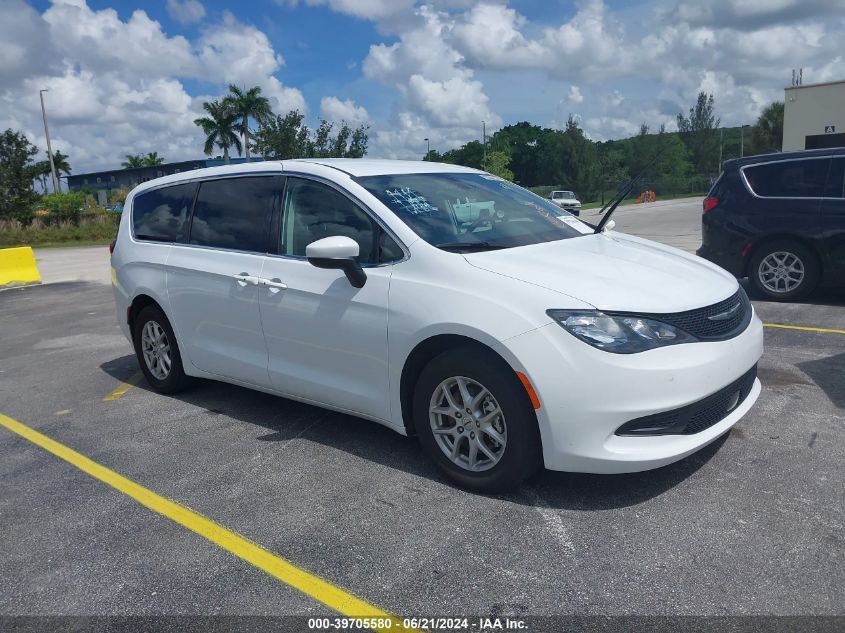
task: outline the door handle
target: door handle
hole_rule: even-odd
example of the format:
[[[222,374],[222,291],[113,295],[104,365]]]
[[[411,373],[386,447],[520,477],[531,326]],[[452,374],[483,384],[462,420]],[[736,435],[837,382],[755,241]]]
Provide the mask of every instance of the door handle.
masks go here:
[[[258,285],[259,281],[259,277],[251,276],[247,273],[241,273],[233,275],[233,279],[241,286],[252,285]]]
[[[266,287],[272,291],[276,292],[280,290],[284,290],[287,289],[287,285],[279,280],[278,278],[270,279],[263,278],[259,278],[258,281],[259,285]]]

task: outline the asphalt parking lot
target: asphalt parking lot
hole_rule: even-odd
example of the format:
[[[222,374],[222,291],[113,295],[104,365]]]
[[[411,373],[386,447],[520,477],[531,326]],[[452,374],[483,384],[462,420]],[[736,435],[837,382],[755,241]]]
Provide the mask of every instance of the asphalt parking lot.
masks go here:
[[[470,494],[447,484],[412,441],[373,423],[229,385],[200,381],[187,393],[172,397],[153,394],[142,380],[129,387],[139,369],[131,348],[118,329],[107,274],[74,272],[61,258],[89,261],[86,271],[108,270],[106,248],[84,253],[53,251],[45,256],[57,267],[45,276],[45,286],[0,291],[0,412],[154,492],[191,509],[299,567],[399,616],[502,615],[845,615],[845,334],[834,332],[769,327],[759,373],[764,389],[756,406],[725,438],[675,465],[638,475],[601,476],[545,472],[516,494],[491,497]],[[0,430],[0,615],[283,615],[335,615],[327,606],[5,428]],[[845,331],[845,295],[822,292],[804,304],[754,303],[764,323]],[[670,204],[652,218],[619,213],[617,227],[660,238],[659,218],[673,210]],[[680,211],[664,225],[669,237],[692,243],[695,229]]]

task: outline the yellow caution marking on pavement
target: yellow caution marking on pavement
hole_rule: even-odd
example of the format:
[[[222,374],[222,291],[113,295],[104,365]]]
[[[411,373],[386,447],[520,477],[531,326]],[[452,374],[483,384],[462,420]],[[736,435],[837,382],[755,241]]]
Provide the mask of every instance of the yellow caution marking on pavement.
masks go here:
[[[837,329],[803,326],[798,326],[782,324],[775,324],[765,323],[763,327],[772,328],[784,329],[822,333],[845,334],[845,329]]]
[[[125,394],[142,379],[143,375],[140,371],[121,383],[118,387],[103,398],[103,402],[117,400]]]
[[[405,631],[402,619],[379,608],[329,582],[298,567],[206,517],[188,508],[155,493],[62,444],[7,416],[0,414],[0,425],[136,501],[151,510],[179,524],[293,588],[318,601],[346,617],[367,620],[363,628],[370,628],[377,631]]]

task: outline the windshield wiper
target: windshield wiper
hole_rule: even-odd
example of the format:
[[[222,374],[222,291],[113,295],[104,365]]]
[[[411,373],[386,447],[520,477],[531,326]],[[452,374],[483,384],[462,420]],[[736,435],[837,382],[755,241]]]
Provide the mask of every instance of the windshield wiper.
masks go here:
[[[478,242],[449,242],[433,244],[438,248],[449,251],[459,252],[463,251],[486,250],[504,249],[506,246],[483,241]]]
[[[632,179],[618,191],[617,195],[613,198],[599,211],[599,215],[605,214],[600,221],[594,228],[594,233],[601,233],[615,210],[633,189],[646,172],[657,160],[669,146],[669,142],[664,142],[663,146],[658,149],[639,174]]]

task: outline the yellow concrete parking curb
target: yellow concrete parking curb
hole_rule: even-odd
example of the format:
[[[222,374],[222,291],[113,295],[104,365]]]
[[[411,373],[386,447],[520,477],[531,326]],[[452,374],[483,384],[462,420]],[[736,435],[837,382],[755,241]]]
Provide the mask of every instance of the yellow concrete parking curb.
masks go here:
[[[41,277],[37,267],[34,254],[31,246],[0,249],[0,287],[34,283],[41,283]]]

